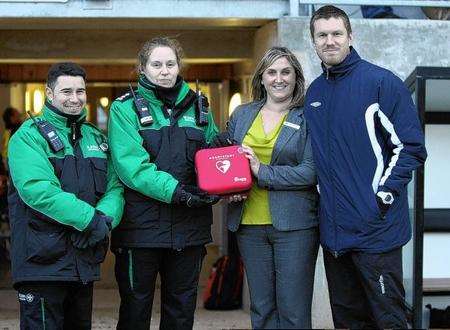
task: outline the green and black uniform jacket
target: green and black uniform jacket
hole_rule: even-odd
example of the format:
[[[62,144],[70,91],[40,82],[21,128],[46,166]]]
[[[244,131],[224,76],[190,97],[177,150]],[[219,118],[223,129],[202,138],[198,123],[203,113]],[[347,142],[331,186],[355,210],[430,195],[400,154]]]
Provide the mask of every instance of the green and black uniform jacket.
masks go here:
[[[196,108],[194,104],[185,109],[177,109],[177,105],[182,104],[184,99],[191,92],[186,82],[182,81],[176,98],[174,110],[168,109],[157,96],[155,89],[146,79],[141,77],[138,86],[138,93],[148,101],[150,111],[154,122],[148,127],[140,124],[132,96],[127,93],[111,104],[109,126],[109,140],[113,163],[120,180],[124,183],[125,205],[123,221],[112,233],[112,248],[123,247],[158,247],[180,249],[186,246],[200,245],[211,241],[210,227],[212,222],[212,208],[208,207],[193,209],[181,205],[170,204],[176,187],[178,183],[196,185],[196,176],[194,166],[194,154],[200,149],[205,148],[218,131],[210,111],[207,126],[199,127],[196,123]]]
[[[93,218],[95,213],[101,212],[113,218],[113,228],[120,222],[123,210],[123,188],[114,171],[109,155],[99,147],[106,138],[95,126],[85,122],[85,111],[71,123],[52,106],[46,102],[41,118],[52,124],[64,145],[64,149],[55,153],[38,130],[36,124],[30,119],[25,122],[9,141],[9,165],[12,182],[8,198],[12,233],[12,274],[14,283],[26,281],[78,281],[87,282],[99,279],[99,264],[104,258],[107,248],[104,242],[83,250],[75,249],[72,244],[71,235],[83,231]]]

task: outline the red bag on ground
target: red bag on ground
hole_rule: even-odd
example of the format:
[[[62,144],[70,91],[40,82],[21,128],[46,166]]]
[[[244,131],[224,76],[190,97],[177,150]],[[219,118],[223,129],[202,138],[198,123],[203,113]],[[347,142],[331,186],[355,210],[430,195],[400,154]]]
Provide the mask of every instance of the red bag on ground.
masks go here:
[[[210,194],[219,195],[230,195],[236,193],[240,193],[247,192],[252,187],[252,178],[249,164],[249,160],[245,156],[240,145],[219,148],[203,149],[198,151],[195,156],[195,167],[197,174],[197,179],[198,187]]]
[[[242,296],[243,274],[244,272],[243,263],[240,257],[236,255],[226,255],[218,259],[214,264],[207,282],[207,285],[203,293],[204,308],[210,310],[228,310],[237,309],[242,307]]]

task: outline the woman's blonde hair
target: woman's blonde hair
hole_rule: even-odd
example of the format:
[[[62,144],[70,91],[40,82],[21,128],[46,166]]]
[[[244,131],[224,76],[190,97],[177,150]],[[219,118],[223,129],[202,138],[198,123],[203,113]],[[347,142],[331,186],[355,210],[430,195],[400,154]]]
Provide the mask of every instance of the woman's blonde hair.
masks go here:
[[[305,93],[305,81],[302,68],[296,56],[286,47],[272,47],[263,55],[256,68],[252,80],[252,93],[253,101],[258,101],[266,99],[267,93],[263,84],[262,83],[262,76],[265,70],[273,64],[277,60],[280,58],[285,57],[294,69],[296,78],[295,85],[293,92],[293,98],[288,108],[303,106]]]

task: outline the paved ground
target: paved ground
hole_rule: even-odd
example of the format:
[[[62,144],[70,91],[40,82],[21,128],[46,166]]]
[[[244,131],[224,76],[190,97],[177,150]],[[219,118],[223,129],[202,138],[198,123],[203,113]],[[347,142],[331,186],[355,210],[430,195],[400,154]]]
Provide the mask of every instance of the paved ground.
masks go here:
[[[102,265],[102,281],[96,283],[96,288],[94,294],[93,329],[115,329],[117,321],[118,311],[120,299],[115,283],[113,267],[113,257],[109,254],[108,258]],[[203,308],[201,297],[201,288],[198,297],[197,309],[195,319],[194,329],[199,330],[222,329],[250,329],[250,319],[249,314],[242,310],[230,311],[208,311]],[[0,330],[6,330],[19,329],[19,324],[18,320],[19,312],[19,308],[16,291],[11,289],[11,280],[9,272],[8,265],[0,265]],[[214,246],[208,246],[208,255],[204,262],[200,280],[201,286],[205,285],[210,270],[213,263],[218,257],[218,249]],[[159,329],[160,307],[159,291],[156,291],[152,319],[151,329]]]
[[[102,265],[102,281],[98,282],[94,291],[93,329],[114,329],[117,321],[119,302],[119,296],[115,284],[112,259],[110,255]],[[242,310],[230,311],[208,311],[203,308],[201,298],[201,289],[200,291],[197,306],[194,328],[196,330],[235,329],[251,329],[249,313]],[[326,282],[323,269],[321,253],[317,263],[312,313],[312,324],[315,329],[333,328],[330,309]],[[7,330],[18,329],[18,304],[16,291],[11,289],[11,281],[8,269],[0,265],[0,330]],[[219,256],[216,248],[208,246],[208,255],[204,262],[202,273],[200,277],[200,285],[205,286],[209,271],[214,261]],[[151,329],[158,329],[160,314],[159,290],[155,295]],[[248,303],[248,289],[244,287],[244,302]]]
[[[241,310],[231,311],[208,311],[203,308],[199,297],[198,307],[197,308],[194,329],[200,330],[221,329],[250,329],[250,324],[249,315],[245,312]],[[96,289],[94,299],[93,329],[115,329],[118,314],[119,298],[117,290],[111,289]],[[18,329],[18,306],[16,292],[12,290],[0,290],[0,330],[7,330]],[[160,315],[159,296],[159,291],[155,297],[154,308],[152,316],[152,320],[151,329],[158,329]]]

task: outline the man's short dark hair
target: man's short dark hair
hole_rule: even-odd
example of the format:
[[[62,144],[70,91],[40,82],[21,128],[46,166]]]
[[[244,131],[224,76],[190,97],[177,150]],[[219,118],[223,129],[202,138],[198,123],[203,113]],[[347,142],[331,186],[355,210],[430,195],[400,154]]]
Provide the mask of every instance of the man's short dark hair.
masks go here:
[[[327,20],[331,18],[341,18],[348,34],[352,33],[350,22],[348,15],[342,10],[334,6],[330,5],[326,5],[318,9],[312,16],[310,22],[310,31],[312,39],[314,40],[314,24],[317,20],[321,19],[325,19]]]
[[[19,111],[15,108],[11,107],[7,107],[4,111],[2,117],[5,124],[5,128],[8,129],[12,128],[13,124],[11,120],[11,118],[14,114],[14,112],[18,112]]]
[[[86,73],[84,69],[76,63],[70,62],[61,62],[59,63],[53,64],[50,68],[48,72],[47,81],[47,85],[52,91],[59,76],[81,76],[86,81]]]

